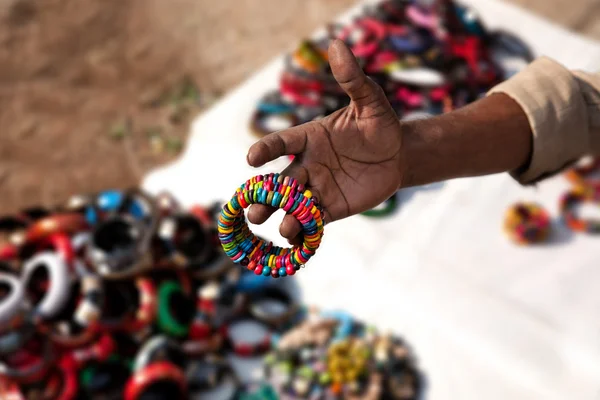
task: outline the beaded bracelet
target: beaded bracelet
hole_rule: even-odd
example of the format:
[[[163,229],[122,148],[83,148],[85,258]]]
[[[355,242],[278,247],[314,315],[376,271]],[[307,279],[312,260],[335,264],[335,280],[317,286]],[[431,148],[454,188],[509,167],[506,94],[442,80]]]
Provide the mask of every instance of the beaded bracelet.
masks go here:
[[[589,164],[572,168],[565,173],[565,177],[572,183],[575,185],[584,186],[588,186],[600,183],[600,181],[589,177],[593,175],[600,170],[600,158],[591,161]]]
[[[218,223],[219,238],[225,252],[234,262],[242,264],[257,275],[271,276],[275,278],[292,275],[314,255],[321,242],[324,226],[323,211],[310,191],[300,184],[293,178],[271,173],[265,176],[261,175],[252,178],[238,188],[231,200],[222,208]],[[302,224],[303,234],[303,245],[291,248],[281,248],[258,238],[251,232],[245,220],[243,210],[252,204],[261,204],[283,209],[287,214],[291,214]]]
[[[564,221],[569,228],[575,231],[586,232],[593,234],[600,234],[600,220],[594,219],[589,219],[585,220],[578,217],[573,209],[585,202],[590,202],[597,205],[600,204],[600,186],[587,187],[579,186],[573,189],[562,196],[559,207],[561,215]]]
[[[505,216],[504,229],[507,234],[512,240],[518,244],[530,244],[543,242],[548,238],[550,231],[550,217],[546,210],[539,205],[534,203],[517,203],[508,209]]]

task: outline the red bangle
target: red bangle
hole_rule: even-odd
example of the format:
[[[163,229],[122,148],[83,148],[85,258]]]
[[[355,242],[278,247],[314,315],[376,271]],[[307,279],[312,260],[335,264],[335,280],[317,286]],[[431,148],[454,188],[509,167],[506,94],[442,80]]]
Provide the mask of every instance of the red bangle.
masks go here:
[[[62,384],[61,386],[62,390],[56,399],[57,400],[73,400],[76,396],[79,389],[77,371],[70,362],[63,359],[59,364],[59,369],[62,376]]]
[[[182,395],[187,395],[187,390],[185,377],[182,370],[173,364],[168,362],[155,362],[138,371],[130,378],[126,384],[124,392],[124,400],[137,400],[150,385],[156,382],[164,380],[175,382],[179,388]]]
[[[151,324],[155,319],[157,311],[157,297],[156,288],[152,280],[148,278],[141,277],[136,279],[135,284],[138,290],[139,302],[139,306],[135,315],[131,321],[125,324],[125,330],[131,331],[138,331]]]
[[[56,233],[64,233],[71,234],[90,229],[84,215],[77,213],[69,213],[67,214],[60,214],[48,216],[37,221],[32,224],[27,231],[26,236],[26,240],[29,242],[36,242]]]
[[[341,33],[339,38],[345,42],[350,36],[353,30],[357,29],[362,29],[364,32],[364,36],[356,43],[350,45],[351,48],[356,57],[368,58],[376,52],[380,44],[384,40],[386,33],[386,26],[381,22],[372,18],[359,19],[354,25],[348,25]]]

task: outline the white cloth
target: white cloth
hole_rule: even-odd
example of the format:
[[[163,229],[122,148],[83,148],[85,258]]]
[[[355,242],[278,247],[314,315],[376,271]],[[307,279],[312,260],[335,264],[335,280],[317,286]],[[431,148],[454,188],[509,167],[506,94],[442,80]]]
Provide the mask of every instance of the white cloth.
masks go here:
[[[393,218],[378,220],[357,216],[327,226],[323,243],[315,257],[297,276],[305,302],[329,309],[343,309],[385,329],[391,329],[403,336],[412,344],[428,382],[425,399],[597,399],[600,395],[600,291],[599,239],[580,234],[574,235],[557,223],[557,238],[552,244],[537,248],[522,248],[510,244],[501,231],[502,219],[507,206],[518,200],[538,200],[556,217],[559,197],[568,186],[561,176],[545,181],[536,188],[522,188],[506,174],[482,178],[454,180],[425,188],[403,191],[401,209]],[[283,60],[279,57],[196,120],[186,149],[179,160],[150,174],[142,185],[151,192],[169,190],[187,205],[228,199],[238,185],[255,174],[281,170],[289,161],[282,159],[257,170],[248,167],[245,160],[247,149],[256,139],[249,133],[248,122],[259,98],[268,90],[276,87]],[[507,4],[491,0],[469,0],[463,2],[476,8],[489,28],[503,28],[516,34],[528,43],[537,55],[547,55],[571,69],[594,70],[600,66],[600,46]],[[281,242],[278,235],[279,216],[254,231]]]

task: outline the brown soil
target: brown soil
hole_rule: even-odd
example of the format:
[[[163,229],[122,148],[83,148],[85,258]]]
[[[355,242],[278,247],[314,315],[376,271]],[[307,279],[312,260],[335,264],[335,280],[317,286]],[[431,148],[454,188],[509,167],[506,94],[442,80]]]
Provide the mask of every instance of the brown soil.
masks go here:
[[[0,213],[12,212],[20,208],[36,204],[55,205],[72,193],[135,185],[150,168],[176,157],[187,135],[190,120],[222,93],[243,80],[272,57],[289,47],[351,5],[356,0],[101,0],[5,0],[0,3],[0,120],[2,128],[0,141]],[[598,25],[574,18],[563,23],[600,36]],[[514,0],[522,5],[543,8],[546,0]],[[568,2],[569,9],[586,9],[575,7],[573,0]],[[576,0],[582,4],[593,0]]]

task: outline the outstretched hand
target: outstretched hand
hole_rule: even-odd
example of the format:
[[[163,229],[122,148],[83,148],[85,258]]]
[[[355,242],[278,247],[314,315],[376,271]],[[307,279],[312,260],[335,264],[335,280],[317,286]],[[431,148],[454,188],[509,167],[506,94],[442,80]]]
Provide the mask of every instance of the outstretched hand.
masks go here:
[[[258,167],[285,155],[295,155],[294,161],[280,174],[293,177],[308,186],[325,210],[325,220],[329,223],[371,209],[389,198],[400,186],[404,168],[399,120],[381,88],[363,73],[351,51],[341,40],[334,40],[329,48],[330,65],[335,79],[351,100],[349,105],[320,120],[307,123],[268,135],[249,148],[247,160],[251,166]],[[302,226],[291,216],[286,216],[280,226],[280,234],[295,243]],[[262,224],[274,213],[275,208],[256,204],[250,207],[248,218],[252,223]]]

